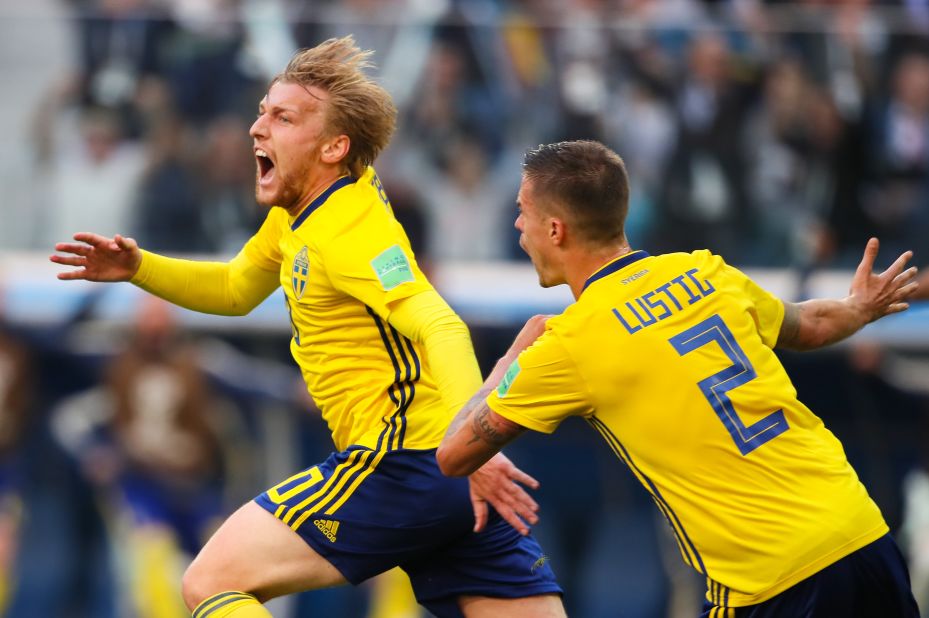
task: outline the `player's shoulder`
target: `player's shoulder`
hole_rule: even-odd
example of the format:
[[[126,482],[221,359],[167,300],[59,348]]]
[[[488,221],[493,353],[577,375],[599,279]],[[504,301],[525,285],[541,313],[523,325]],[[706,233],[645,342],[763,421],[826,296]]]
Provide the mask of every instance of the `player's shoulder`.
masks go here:
[[[727,264],[723,257],[709,249],[700,249],[687,252],[679,252],[664,254],[657,256],[657,262],[662,265],[672,270],[696,268],[703,273],[714,273],[726,268]]]
[[[369,166],[360,177],[351,179],[352,181],[344,189],[333,194],[331,201],[339,206],[338,210],[353,213],[376,216],[381,213],[387,214],[389,212],[387,199],[379,178],[373,167]]]
[[[670,263],[679,264],[689,263],[698,266],[724,263],[724,259],[719,255],[714,253],[709,249],[698,249],[688,252],[676,252],[664,254],[657,257]]]
[[[566,307],[561,313],[551,316],[546,322],[546,332],[550,332],[556,337],[567,340],[572,340],[589,329],[591,318],[602,312],[602,302],[574,302]]]

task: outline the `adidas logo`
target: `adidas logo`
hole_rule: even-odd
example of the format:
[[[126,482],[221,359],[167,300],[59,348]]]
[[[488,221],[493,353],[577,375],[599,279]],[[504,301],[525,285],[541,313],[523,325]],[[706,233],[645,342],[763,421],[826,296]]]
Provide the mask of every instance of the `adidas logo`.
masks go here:
[[[341,522],[322,519],[315,519],[313,522],[320,531],[332,542],[336,542],[336,534]]]

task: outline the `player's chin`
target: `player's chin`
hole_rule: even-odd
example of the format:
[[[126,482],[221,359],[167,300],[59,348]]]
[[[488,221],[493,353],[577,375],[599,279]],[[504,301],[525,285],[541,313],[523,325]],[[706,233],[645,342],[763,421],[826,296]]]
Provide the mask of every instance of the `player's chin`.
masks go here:
[[[534,264],[537,274],[540,286],[544,288],[552,287],[559,284],[555,280],[545,272],[534,262]]]
[[[278,202],[277,197],[277,192],[270,191],[266,188],[262,187],[256,182],[255,193],[255,200],[260,206],[267,207],[273,206]]]

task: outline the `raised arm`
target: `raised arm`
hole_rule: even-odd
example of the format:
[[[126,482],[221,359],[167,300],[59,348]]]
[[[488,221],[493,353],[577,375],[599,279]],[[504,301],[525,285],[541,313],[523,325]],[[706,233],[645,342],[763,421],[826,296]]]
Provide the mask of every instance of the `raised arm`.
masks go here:
[[[907,301],[917,289],[916,267],[904,268],[913,255],[910,251],[905,252],[886,270],[878,275],[871,272],[879,249],[878,239],[872,238],[867,243],[862,260],[854,275],[848,296],[842,299],[814,299],[798,303],[784,302],[785,312],[777,343],[778,348],[801,350],[817,349],[840,341],[852,335],[869,323],[888,315],[906,310],[909,306]]]
[[[224,315],[243,315],[248,313],[271,293],[279,284],[279,272],[261,269],[241,253],[228,262],[206,262],[170,258],[141,250],[133,239],[117,236],[110,238],[88,233],[79,233],[74,235],[75,243],[56,243],[55,250],[65,255],[51,255],[50,260],[55,263],[75,267],[75,269],[59,273],[58,278],[62,280],[84,280],[102,282],[128,281],[153,294],[180,306],[200,312]]]

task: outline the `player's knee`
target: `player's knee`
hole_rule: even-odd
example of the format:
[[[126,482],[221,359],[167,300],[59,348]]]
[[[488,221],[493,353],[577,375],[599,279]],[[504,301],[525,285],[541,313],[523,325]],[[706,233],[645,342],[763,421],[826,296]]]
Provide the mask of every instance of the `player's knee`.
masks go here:
[[[188,609],[192,612],[205,600],[211,596],[224,591],[216,589],[216,583],[212,578],[209,570],[203,568],[195,559],[192,564],[186,570],[182,578],[182,597]]]

